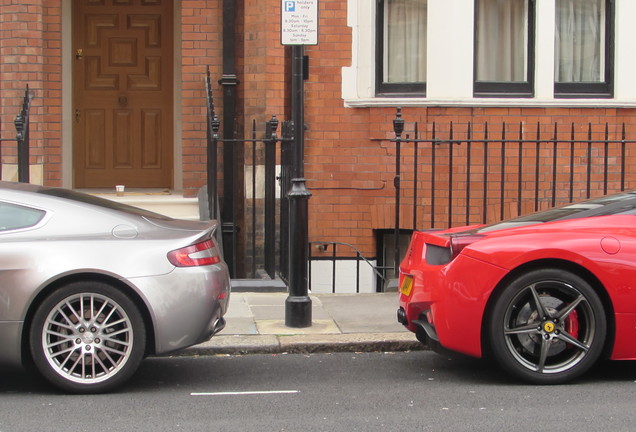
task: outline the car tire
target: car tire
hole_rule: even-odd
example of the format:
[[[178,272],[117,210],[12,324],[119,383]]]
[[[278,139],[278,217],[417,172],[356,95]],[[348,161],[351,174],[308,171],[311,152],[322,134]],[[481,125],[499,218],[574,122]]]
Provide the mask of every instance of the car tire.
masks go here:
[[[491,353],[503,368],[516,377],[535,384],[557,384],[572,380],[584,373],[598,360],[603,350],[607,331],[606,313],[598,295],[589,283],[575,274],[560,269],[538,269],[526,273],[515,279],[501,290],[495,300],[488,323],[487,332]]]
[[[30,348],[34,364],[42,376],[57,387],[73,393],[99,393],[111,390],[120,385],[134,374],[145,354],[146,330],[139,309],[129,297],[114,287],[101,282],[74,282],[56,290],[43,300],[35,312],[29,334]]]

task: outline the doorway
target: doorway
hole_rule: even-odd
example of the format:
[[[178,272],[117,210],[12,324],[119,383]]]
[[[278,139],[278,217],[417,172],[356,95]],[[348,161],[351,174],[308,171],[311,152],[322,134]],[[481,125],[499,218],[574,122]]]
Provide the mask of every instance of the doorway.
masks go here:
[[[73,168],[74,188],[111,188],[118,184],[133,188],[171,188],[173,180],[173,15],[173,0],[108,0],[102,1],[78,0],[73,2],[72,18],[73,24],[72,38],[73,68]]]

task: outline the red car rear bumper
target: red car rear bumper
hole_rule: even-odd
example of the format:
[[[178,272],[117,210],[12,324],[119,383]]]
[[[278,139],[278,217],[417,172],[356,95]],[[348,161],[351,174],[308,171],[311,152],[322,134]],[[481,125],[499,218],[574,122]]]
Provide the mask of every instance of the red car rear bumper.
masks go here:
[[[481,338],[483,318],[491,293],[508,271],[504,269],[460,254],[453,262],[443,266],[432,266],[424,263],[411,267],[402,266],[400,276],[401,287],[405,277],[413,277],[413,285],[408,295],[400,292],[398,320],[422,339],[433,348],[439,342],[440,347],[477,357],[482,356],[482,342]]]

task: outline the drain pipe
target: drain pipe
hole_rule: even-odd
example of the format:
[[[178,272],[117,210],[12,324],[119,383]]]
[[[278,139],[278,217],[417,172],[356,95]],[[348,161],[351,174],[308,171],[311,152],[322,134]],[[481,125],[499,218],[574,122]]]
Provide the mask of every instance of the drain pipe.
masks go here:
[[[238,82],[236,71],[236,54],[235,50],[236,38],[236,0],[223,0],[223,56],[222,77],[219,82],[223,89],[223,140],[229,140],[234,138],[236,114],[236,89]],[[237,265],[237,227],[235,223],[235,203],[233,187],[237,184],[235,177],[237,173],[236,169],[237,161],[237,153],[234,145],[230,144],[226,141],[223,148],[223,178],[225,179],[223,189],[222,224],[223,242],[225,250],[225,259],[229,267],[232,276],[236,277]]]

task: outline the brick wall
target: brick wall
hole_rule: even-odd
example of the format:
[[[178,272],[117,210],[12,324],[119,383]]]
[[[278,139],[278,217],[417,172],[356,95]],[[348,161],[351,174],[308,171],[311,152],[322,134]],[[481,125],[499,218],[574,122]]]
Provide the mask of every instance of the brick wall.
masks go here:
[[[205,183],[205,123],[204,86],[205,66],[210,64],[216,112],[220,117],[223,112],[223,89],[218,83],[222,76],[223,57],[222,42],[222,0],[209,1],[182,1],[182,106],[184,191],[191,196]],[[252,119],[262,123],[274,114],[284,121],[286,81],[285,68],[285,48],[280,45],[278,15],[271,13],[279,8],[279,2],[274,0],[261,1],[247,0],[244,5],[236,4],[237,31],[235,48],[237,73],[240,82],[237,88],[238,97],[236,134],[241,137],[246,133],[250,134]]]
[[[35,0],[31,1],[0,0],[0,128],[3,138],[15,138],[13,122],[20,109],[25,88],[27,84],[34,94],[30,116],[31,121],[30,136],[30,164],[35,167],[32,171],[31,181],[56,185],[61,184],[61,108],[62,104],[61,97],[62,76],[61,71],[61,7],[58,1]],[[10,165],[17,163],[16,157],[15,142],[3,142],[2,154],[4,163]]]
[[[374,108],[344,108],[341,96],[341,68],[351,66],[351,30],[347,25],[347,2],[339,0],[320,0],[319,46],[305,48],[310,60],[309,79],[306,83],[306,118],[305,173],[312,196],[310,200],[310,241],[339,241],[353,244],[367,256],[376,255],[374,230],[394,227],[395,203],[393,180],[395,173],[395,146],[390,142],[396,107]],[[0,0],[0,119],[3,139],[14,134],[13,124],[26,82],[35,92],[32,114],[31,163],[44,166],[43,182],[54,185],[61,184],[62,67],[60,2],[51,0]],[[280,45],[279,0],[246,0],[237,4],[237,60],[239,105],[237,133],[244,136],[254,118],[261,124],[275,113],[281,121],[289,118],[289,49]],[[186,194],[192,195],[206,182],[205,136],[205,68],[210,65],[214,84],[222,75],[222,0],[181,0],[181,107],[183,182]],[[586,136],[589,124],[595,137],[604,137],[606,122],[609,135],[615,139],[623,122],[629,139],[636,135],[636,110],[597,108],[461,108],[421,107],[402,110],[409,131],[417,121],[422,133],[430,133],[434,122],[439,133],[448,134],[450,122],[460,131],[471,123],[476,134],[482,133],[486,121],[494,131],[505,121],[514,136],[521,124],[530,138],[537,126],[548,134],[556,124],[566,135],[571,122],[577,125],[576,136]],[[454,195],[459,213],[450,217],[455,225],[463,222],[466,204],[460,200],[465,186],[456,185],[458,189]],[[449,216],[446,205],[428,211],[440,222]],[[218,84],[214,86],[217,113],[222,113],[222,90]],[[441,201],[448,196],[448,186],[442,178],[436,183]],[[516,212],[515,194],[507,196],[506,216]],[[448,173],[448,158],[439,157],[435,172]],[[471,215],[479,220],[484,211],[475,203],[468,203]],[[3,160],[10,164],[16,151],[4,144]],[[408,220],[413,211],[405,191],[404,214]],[[488,219],[499,218],[499,207],[486,209]],[[420,180],[423,190],[431,188],[425,172]],[[458,151],[454,167],[461,166],[465,153]],[[481,152],[476,150],[472,156],[474,164],[479,165]],[[628,175],[627,188],[635,187],[636,179]],[[402,158],[407,164],[412,156],[406,150]],[[430,203],[431,197],[421,196],[423,205]],[[422,223],[430,223],[422,211]],[[510,165],[519,163],[513,154]],[[531,210],[525,202],[522,211]]]
[[[40,126],[43,135],[44,169],[44,183],[49,185],[60,186],[62,182],[62,42],[61,32],[62,23],[60,2],[53,0],[45,0],[42,6],[44,31],[42,35],[44,63],[42,72],[43,78],[43,93],[41,103],[43,107],[46,103],[46,108],[42,114],[42,122]]]
[[[181,112],[182,134],[183,182],[184,192],[189,195],[195,195],[199,188],[205,184],[206,174],[206,132],[205,79],[206,67],[210,66],[212,77],[217,79],[221,76],[222,58],[221,54],[222,40],[222,2],[217,0],[182,0],[181,5],[181,18],[182,60],[181,64],[182,86],[181,94],[182,100]],[[215,102],[217,113],[222,111],[222,99],[220,93],[216,87]]]
[[[306,136],[306,169],[307,184],[313,195],[310,201],[310,241],[339,241],[355,245],[367,256],[376,256],[374,229],[393,228],[395,221],[395,145],[388,140],[394,138],[391,121],[395,118],[396,108],[344,108],[341,96],[341,68],[351,66],[351,32],[346,20],[346,2],[334,0],[321,0],[320,8],[319,46],[306,48],[311,63],[310,78],[306,85],[306,121],[309,127]],[[434,122],[440,135],[448,137],[451,121],[456,131],[463,130],[471,123],[475,134],[481,134],[487,122],[492,132],[501,134],[502,122],[507,124],[509,136],[517,137],[521,124],[527,139],[534,137],[537,126],[550,138],[556,122],[560,134],[569,139],[571,123],[576,124],[576,139],[587,139],[589,124],[594,139],[603,139],[607,125],[610,140],[620,139],[621,125],[625,122],[628,139],[636,140],[636,109],[579,108],[470,108],[419,107],[403,109],[407,132],[413,136],[413,123],[418,122],[422,134],[430,134]],[[421,176],[419,182],[421,194],[418,220],[422,229],[434,219],[439,227],[448,221],[448,159],[440,156],[436,161],[437,183],[437,204],[433,210],[427,207],[431,199],[425,192],[430,186],[430,177]],[[483,214],[482,197],[474,190],[475,202],[467,203],[463,197],[466,185],[458,181],[453,184],[454,191],[453,207],[458,213],[450,215],[453,226],[465,224],[466,206],[470,208],[471,221],[481,221]],[[413,209],[407,190],[402,198],[401,225],[410,229]],[[508,217],[517,214],[517,195],[511,191],[505,194],[504,215]],[[488,221],[499,220],[500,206],[493,204],[486,207]],[[473,165],[483,165],[483,150],[475,149],[471,155]],[[528,192],[524,192],[523,214],[534,209]],[[455,169],[466,162],[466,154],[456,148]],[[636,175],[627,175],[626,188],[636,188]],[[488,188],[498,188],[500,178],[492,177]],[[401,162],[408,164],[413,156],[405,150]],[[518,164],[518,159],[512,155],[507,159],[511,165]],[[535,166],[533,160],[522,160],[522,166]],[[548,163],[551,155],[542,155],[542,163]],[[609,188],[616,190],[618,182],[612,181]],[[601,194],[597,181],[593,194]],[[490,157],[500,157],[494,148]],[[498,198],[499,190],[488,192]],[[599,162],[594,169],[598,178]],[[574,196],[581,196],[580,186]],[[616,163],[615,158],[610,158],[610,163]],[[408,176],[403,181],[408,184]]]
[[[367,257],[376,255],[374,229],[389,229],[395,226],[395,190],[393,183],[396,172],[396,150],[392,122],[396,113],[396,108],[375,108],[349,109],[333,107],[329,113],[321,113],[321,104],[311,99],[312,105],[306,152],[306,175],[312,195],[310,202],[310,241],[339,241],[356,245]],[[569,140],[576,141],[574,177],[572,199],[586,198],[587,156],[584,140],[623,140],[623,123],[627,140],[636,140],[636,113],[633,109],[529,108],[407,108],[402,111],[406,123],[404,136],[414,137],[414,122],[418,123],[420,139],[432,139],[434,126],[436,139],[466,139],[469,123],[473,139],[484,138],[484,128],[488,123],[489,139],[536,140],[538,130],[543,144],[539,157],[539,209],[551,205],[553,152],[551,141],[556,135],[560,142],[556,155],[557,205],[569,202]],[[483,145],[473,144],[470,157],[472,185],[471,200],[467,198],[466,169],[468,158],[465,144],[441,144],[437,149],[434,171],[431,165],[431,144],[421,144],[419,152],[418,209],[416,228],[455,226],[493,221],[535,211],[534,179],[537,162],[533,144],[525,143],[520,162],[518,145],[514,142],[506,144],[505,159],[505,178],[501,172],[502,144],[495,142],[490,145],[487,165],[494,168],[483,168],[485,154]],[[413,228],[413,144],[401,147],[401,228]],[[590,178],[591,197],[604,194],[605,174],[604,143],[594,147]],[[610,142],[608,146],[608,193],[620,190],[619,165],[620,143]],[[636,188],[636,144],[628,143],[626,147],[626,174],[623,185],[627,189]],[[518,210],[517,168],[521,162],[523,174],[521,211]],[[484,170],[489,170],[488,180],[487,205],[483,204],[483,186]],[[433,204],[431,188],[434,178],[436,200]],[[452,170],[448,150],[451,146],[453,153]],[[449,183],[449,172],[454,172],[453,183]],[[503,208],[499,202],[503,186]]]

